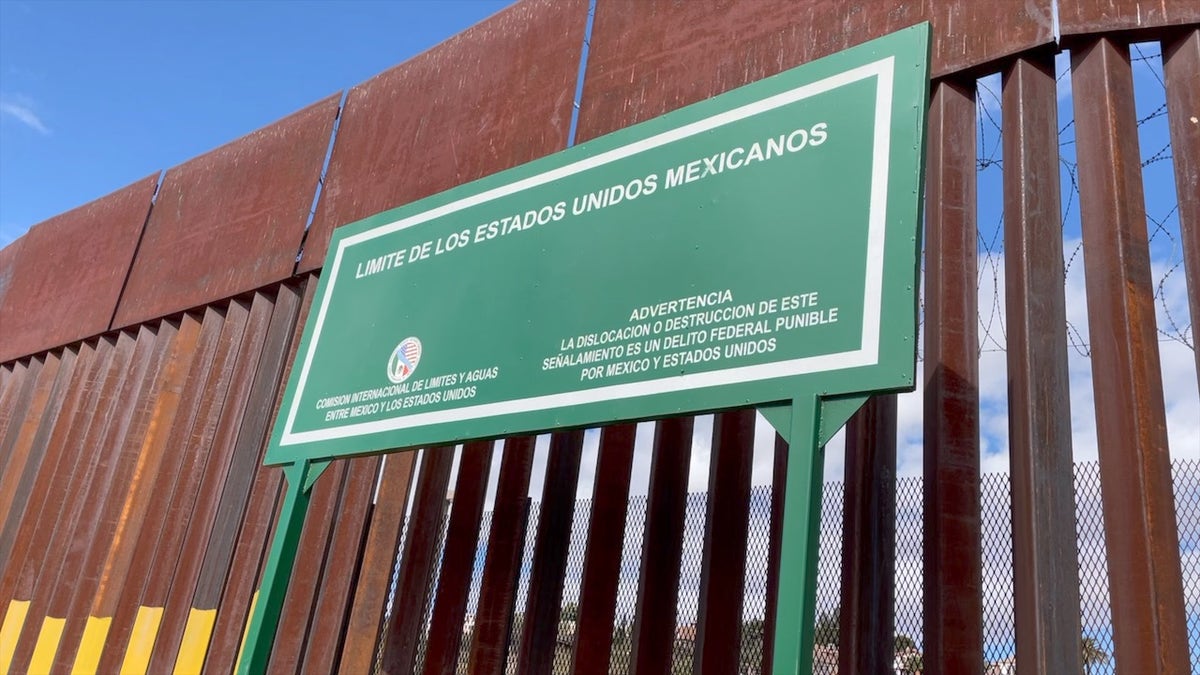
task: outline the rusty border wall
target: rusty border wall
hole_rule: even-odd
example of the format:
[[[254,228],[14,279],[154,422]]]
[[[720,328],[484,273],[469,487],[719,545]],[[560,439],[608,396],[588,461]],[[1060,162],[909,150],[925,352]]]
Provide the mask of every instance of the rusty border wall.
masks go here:
[[[35,226],[0,255],[0,672],[230,672],[237,657],[281,491],[281,472],[261,465],[261,454],[334,227],[565,148],[589,6],[587,0],[524,0],[406,63],[215,150]],[[890,2],[597,0],[577,136],[587,140],[925,19],[934,31],[926,185],[924,673],[954,675],[982,668],[976,223],[976,76],[1002,72],[1005,236],[1017,659],[1023,673],[1079,672],[1078,584],[1073,546],[1044,546],[1073,523],[1070,432],[1059,413],[1068,403],[1060,212],[1053,54],[1070,48],[1090,326],[1100,465],[1118,673],[1186,673],[1188,654],[1131,79],[1130,42],[1161,41],[1191,320],[1200,310],[1200,3],[1079,0]],[[510,645],[534,439],[505,439],[470,645],[460,645],[484,496],[493,460],[491,443],[468,443],[453,469],[449,451],[334,461],[316,485],[271,661],[271,673],[331,673],[411,672],[418,632],[431,622],[421,661],[424,673],[448,673],[460,647],[469,649],[472,673],[550,672],[583,433],[553,434],[518,645]],[[891,665],[891,544],[896,413],[894,399],[873,400],[848,425],[840,672],[881,672]],[[736,672],[754,411],[733,411],[715,419],[695,663],[704,673]],[[656,422],[631,658],[638,673],[668,672],[693,420]],[[575,673],[607,673],[636,427],[620,425],[602,429],[571,667]],[[398,543],[407,517],[395,617],[380,635]],[[776,441],[775,467],[786,465],[787,447]],[[784,574],[773,561],[768,586]]]

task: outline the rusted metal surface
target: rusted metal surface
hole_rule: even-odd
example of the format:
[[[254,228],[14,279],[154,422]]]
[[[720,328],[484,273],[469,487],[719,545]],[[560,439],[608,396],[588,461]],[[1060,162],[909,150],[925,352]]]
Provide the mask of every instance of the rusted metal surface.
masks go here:
[[[426,594],[436,573],[437,555],[441,544],[447,504],[447,493],[454,452],[453,447],[427,448],[422,457],[421,468],[403,551],[401,568],[395,595],[395,611],[382,638],[382,675],[405,675],[412,671],[428,598]]]
[[[572,114],[572,104],[588,6],[587,0],[527,0],[508,8],[430,50],[349,90],[321,197],[297,271],[305,272],[321,267],[333,228],[564,149]]]
[[[261,578],[261,572],[268,540],[276,521],[275,517],[284,482],[282,469],[278,467],[259,467],[248,500],[243,523],[218,611],[204,665],[205,673],[233,673],[251,608]]]
[[[1013,524],[1013,554],[1017,663],[1022,673],[1060,673],[1081,671],[1079,573],[1075,538],[1061,535],[1075,529],[1075,510],[1062,237],[1061,233],[1056,81],[1053,54],[1047,53],[1014,59],[1003,73],[1003,134],[1007,351],[1009,382],[1009,436]]]
[[[157,539],[141,536],[134,560],[149,558],[140,591],[134,588],[121,596],[111,627],[109,640],[99,665],[100,673],[120,670],[139,608],[163,608],[165,618],[168,601],[174,599],[175,614],[186,617],[208,534],[232,453],[232,443],[221,439],[227,435],[229,409],[246,398],[271,312],[270,300],[260,294],[255,296],[248,307],[237,301],[230,303],[225,323],[237,339],[213,366],[219,386],[206,393],[184,456],[194,458],[181,471],[167,516]],[[163,644],[164,624],[160,619],[158,632],[150,637],[154,645]]]
[[[1169,123],[1181,236],[1194,344],[1197,331],[1195,327],[1200,325],[1200,88],[1195,83],[1200,80],[1200,28],[1195,27],[1163,44],[1163,68],[1165,77]],[[1200,387],[1200,350],[1194,350],[1198,379]]]
[[[261,454],[265,448],[264,442],[248,499],[228,572],[224,579],[217,616],[205,662],[206,672],[233,672],[252,601],[260,580],[261,570],[283,483],[282,471],[277,467],[261,467]],[[306,275],[294,282],[297,293],[302,293],[279,381],[285,382],[295,360],[300,335],[314,300],[317,282],[316,275]],[[282,404],[282,392],[277,390],[268,419],[275,419]],[[285,290],[289,297],[292,290]]]
[[[170,352],[160,370],[144,382],[142,399],[146,404],[122,443],[130,458],[123,465],[128,474],[115,481],[107,497],[102,500],[98,518],[92,520],[92,541],[81,567],[70,578],[73,582],[59,585],[51,604],[50,615],[68,618],[55,660],[56,668],[71,670],[90,609],[110,585],[122,585],[129,571],[129,561],[142,526],[148,517],[159,517],[161,512],[149,513],[149,508],[165,472],[168,476],[173,463],[168,460],[167,444],[185,385],[196,355],[203,357],[204,352],[197,350],[201,334],[201,320],[186,314],[181,319],[174,338],[169,344]],[[211,328],[206,336],[214,343],[217,332]],[[56,613],[56,606],[65,608],[62,614]],[[161,328],[158,342],[164,342]]]
[[[560,613],[571,527],[574,515],[584,437],[584,430],[578,429],[553,434],[551,438],[527,598],[517,667],[524,673],[549,675],[554,667],[558,649]]]
[[[304,523],[297,555],[280,614],[279,625],[274,639],[268,671],[272,673],[297,673],[303,656],[313,607],[329,545],[333,521],[337,514],[339,498],[344,481],[347,462],[339,461],[330,464],[319,477],[312,489],[312,496]]]
[[[1058,9],[1061,31],[1064,36],[1071,36],[1113,32],[1123,30],[1151,29],[1167,26],[1200,22],[1200,3],[1196,0],[1122,0],[1118,3],[1111,0],[1059,0]],[[1069,40],[1074,48],[1076,40]]]
[[[754,433],[756,414],[753,408],[714,415],[707,507],[693,671],[697,673],[736,673],[740,667],[740,646]]]
[[[693,418],[674,418],[657,422],[655,431],[638,591],[637,610],[634,619],[631,672],[637,675],[669,672],[673,651],[689,469],[691,454]]]
[[[945,80],[935,83],[929,119],[926,209],[924,466],[924,663],[927,675],[955,675],[977,670],[983,661],[982,628],[982,597],[977,307],[976,286],[977,260],[974,84]]]
[[[6,434],[0,434],[3,443],[0,447],[0,513],[5,514],[4,520],[20,520],[29,492],[18,493],[22,484],[30,485],[40,467],[50,429],[54,427],[69,390],[79,391],[78,387],[72,387],[72,376],[76,359],[76,351],[66,349],[61,356],[50,352],[34,377],[28,378],[32,391],[19,424],[13,425]],[[14,408],[18,401],[13,401]]]
[[[802,8],[788,0],[763,0],[747,2],[649,0],[641,2],[607,2],[597,6],[578,134],[580,141],[602,135],[925,20],[932,22],[934,39],[932,68],[936,75],[960,70],[1053,41],[1050,0],[1021,3],[981,3],[968,0],[953,0],[942,3],[881,3],[870,0],[814,0]]]
[[[493,452],[492,442],[472,442],[464,445],[461,455],[458,476],[455,483],[454,498],[447,529],[448,534],[443,553],[437,589],[433,605],[425,655],[424,675],[438,675],[455,671],[463,633],[462,627],[466,612],[468,595]]]
[[[42,361],[35,359],[26,359],[21,361],[16,361],[0,366],[0,372],[4,377],[4,389],[0,393],[0,444],[0,448],[7,449],[11,441],[7,440],[7,431],[13,419],[20,423],[22,415],[17,413],[17,402],[22,392],[26,386],[30,386],[27,372],[31,364],[35,363],[41,365]]]
[[[229,144],[168,170],[165,176],[113,320],[113,327],[122,327],[256,289],[291,277],[341,98],[337,94]]]
[[[302,674],[323,675],[335,672],[361,560],[373,494],[381,464],[379,456],[350,459],[341,500],[336,516],[318,597],[313,612],[313,620],[302,664]]]
[[[469,671],[482,675],[499,675],[504,672],[521,556],[525,539],[528,510],[528,496],[534,449],[534,437],[522,436],[505,439],[497,491],[483,572],[473,640],[470,651]]]
[[[1100,37],[1071,53],[1083,236],[1094,393],[1116,661],[1119,673],[1180,674],[1190,671],[1177,530],[1172,489],[1140,161],[1128,47]]]
[[[58,367],[59,359],[53,354],[30,358],[21,368],[21,381],[17,381],[1,402],[7,409],[7,420],[15,419],[16,423],[0,431],[0,469],[7,468],[8,459],[19,444],[18,440],[27,434],[26,429],[31,426],[36,428],[37,424],[36,418],[40,418],[44,405],[44,399],[49,396],[49,391]],[[50,364],[49,380],[43,372],[47,364]],[[41,406],[35,403],[39,398],[43,399]],[[29,417],[35,417],[34,421],[30,421]]]
[[[13,594],[19,571],[36,534],[46,521],[52,521],[56,509],[60,508],[74,473],[83,470],[87,462],[78,460],[67,448],[77,448],[83,432],[95,411],[101,385],[109,370],[115,344],[115,339],[101,338],[94,349],[84,349],[83,354],[89,356],[81,385],[81,402],[68,423],[56,425],[49,441],[46,454],[29,488],[25,510],[21,518],[6,519],[4,530],[0,535],[0,560],[3,564],[4,573],[0,580],[0,597],[27,599]],[[18,487],[18,497],[23,487]]]
[[[841,598],[838,671],[849,673],[881,673],[893,670],[894,610],[896,428],[897,404],[895,395],[872,396],[846,425],[844,497],[842,519]]]
[[[399,544],[410,488],[416,452],[404,452],[385,457],[378,490],[378,498],[373,508],[352,605],[347,623],[337,672],[347,675],[369,672],[372,667],[379,628],[382,623],[391,575],[391,564]]]
[[[249,391],[234,388],[226,398],[222,419],[214,439],[214,447],[233,447],[232,455],[216,490],[221,497],[212,516],[193,514],[189,529],[190,542],[185,542],[185,551],[203,551],[203,562],[196,577],[180,576],[178,567],[162,617],[159,640],[149,665],[150,673],[174,667],[185,626],[191,609],[212,610],[218,607],[257,468],[261,465],[272,407],[255,403],[275,400],[284,361],[289,349],[300,304],[300,291],[284,283],[274,294],[274,302],[264,301],[270,311],[270,319],[261,346],[247,362],[255,368]],[[216,480],[219,474],[215,472],[209,475]],[[251,319],[253,324],[254,308],[252,304]]]
[[[0,363],[103,333],[108,329],[148,214],[157,182],[157,174],[143,179],[97,200],[36,225],[20,238],[13,254],[0,253]],[[168,259],[173,262],[177,256],[172,254]]]
[[[189,518],[195,503],[206,465],[209,461],[212,438],[221,413],[221,406],[233,379],[239,347],[244,337],[249,314],[249,306],[234,300],[224,308],[217,345],[188,419],[174,430],[171,447],[180,448],[180,464],[173,481],[161,487],[165,504],[160,512],[163,516],[145,525],[139,534],[130,565],[138,574],[127,579],[123,589],[97,594],[92,616],[112,618],[105,646],[98,665],[99,672],[112,672],[120,668],[136,615],[150,591],[155,607],[161,607],[179,557]],[[207,316],[206,322],[214,321],[215,317]]]
[[[771,495],[770,532],[763,630],[763,646],[761,658],[761,672],[770,675],[773,671],[774,643],[780,571],[780,561],[782,553],[782,538],[784,505],[789,445],[777,432],[774,441]]]
[[[118,356],[126,356],[109,384],[101,394],[101,423],[91,425],[83,446],[96,455],[96,461],[72,486],[53,528],[44,544],[35,548],[27,558],[21,584],[28,592],[30,616],[63,618],[66,608],[58,593],[61,586],[78,573],[84,553],[90,548],[93,533],[98,524],[92,521],[114,483],[119,483],[127,463],[121,444],[136,406],[125,407],[126,402],[134,402],[164,340],[157,340],[155,332],[143,325],[135,338],[124,333],[118,341]],[[18,670],[29,667],[40,632],[40,623],[28,622],[16,646],[13,662]]]
[[[581,583],[573,671],[574,675],[606,675],[609,671],[622,551],[624,541],[637,425],[623,424],[602,428],[595,473],[591,512],[588,523],[587,554],[585,558]]]

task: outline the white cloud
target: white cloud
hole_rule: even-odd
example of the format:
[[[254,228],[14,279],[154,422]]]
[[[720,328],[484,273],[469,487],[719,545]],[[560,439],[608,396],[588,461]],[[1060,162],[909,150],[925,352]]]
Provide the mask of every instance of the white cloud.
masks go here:
[[[0,96],[0,117],[10,118],[43,135],[50,135],[51,131],[34,110],[35,106],[31,98],[19,95],[9,96]]]

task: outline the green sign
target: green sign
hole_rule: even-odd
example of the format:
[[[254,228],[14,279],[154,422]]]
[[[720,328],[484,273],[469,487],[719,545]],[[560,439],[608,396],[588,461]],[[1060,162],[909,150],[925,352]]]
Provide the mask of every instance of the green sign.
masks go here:
[[[824,442],[870,394],[914,385],[920,203],[930,28],[922,24],[531,163],[336,230],[265,462],[283,465],[288,482],[238,672],[265,672],[313,482],[332,458],[413,446],[754,405],[789,439],[773,667],[778,674],[811,672],[818,530]]]
[[[927,76],[925,32],[914,28],[815,62],[573,148],[336,230],[266,460],[272,464],[368,453],[387,449],[791,400],[798,391],[827,395],[911,387],[914,371],[920,173]]]

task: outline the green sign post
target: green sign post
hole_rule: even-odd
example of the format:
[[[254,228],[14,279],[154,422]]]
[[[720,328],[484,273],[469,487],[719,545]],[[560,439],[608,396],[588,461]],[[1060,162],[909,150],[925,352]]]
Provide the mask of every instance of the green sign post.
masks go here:
[[[533,162],[340,228],[335,232],[265,461],[285,466],[288,489],[239,671],[264,672],[312,483],[331,459],[436,444],[754,405],[791,441],[775,665],[778,673],[810,670],[817,519],[824,443],[871,393],[909,388],[914,384],[920,200],[930,32],[924,23]]]

